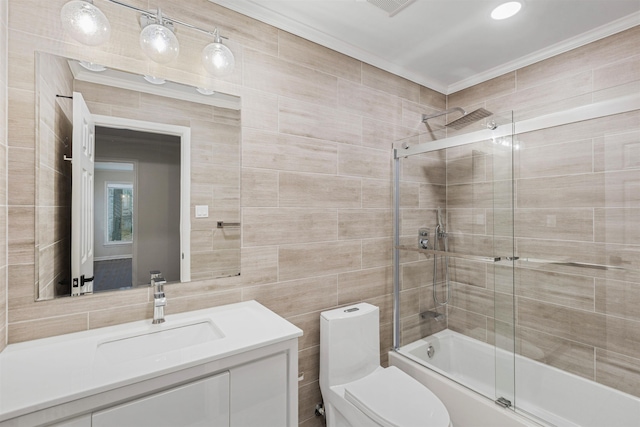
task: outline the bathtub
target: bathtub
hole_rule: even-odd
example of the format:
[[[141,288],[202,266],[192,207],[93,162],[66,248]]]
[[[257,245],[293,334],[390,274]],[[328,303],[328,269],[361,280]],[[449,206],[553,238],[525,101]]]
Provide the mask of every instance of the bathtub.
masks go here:
[[[438,395],[448,408],[456,427],[484,425],[527,426],[546,423],[560,427],[640,427],[640,399],[625,393],[521,356],[515,355],[515,387],[516,391],[515,412],[505,410],[492,402],[497,396],[514,394],[507,391],[514,383],[506,384],[504,393],[496,392],[496,364],[503,363],[513,367],[513,357],[507,352],[450,330],[446,330],[402,347],[396,352],[390,352],[390,364],[397,366],[423,383]],[[460,405],[466,413],[467,420],[462,419],[456,424],[456,410],[449,405]],[[430,359],[427,354],[429,345],[433,346],[434,352]],[[469,414],[473,405],[480,413]],[[493,422],[486,417],[498,417]],[[471,388],[472,392],[458,384]],[[516,415],[525,414],[527,418]],[[488,397],[483,399],[478,394]]]

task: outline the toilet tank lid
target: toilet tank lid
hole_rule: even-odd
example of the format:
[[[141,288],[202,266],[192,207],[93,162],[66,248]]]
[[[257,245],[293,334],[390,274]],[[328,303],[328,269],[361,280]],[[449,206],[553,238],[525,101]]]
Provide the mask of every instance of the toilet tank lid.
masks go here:
[[[367,303],[361,303],[322,312],[321,314],[322,318],[329,321],[332,320],[343,319],[357,316],[373,312],[378,310],[378,307]]]

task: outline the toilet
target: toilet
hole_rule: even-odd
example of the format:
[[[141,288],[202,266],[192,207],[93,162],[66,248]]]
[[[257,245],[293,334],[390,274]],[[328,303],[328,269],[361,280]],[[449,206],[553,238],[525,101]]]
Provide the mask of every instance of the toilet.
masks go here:
[[[379,308],[365,302],[321,313],[320,330],[320,385],[328,427],[361,427],[374,426],[397,427],[451,427],[450,417],[443,403],[428,389],[416,380],[394,366],[384,368],[380,366],[379,329]]]

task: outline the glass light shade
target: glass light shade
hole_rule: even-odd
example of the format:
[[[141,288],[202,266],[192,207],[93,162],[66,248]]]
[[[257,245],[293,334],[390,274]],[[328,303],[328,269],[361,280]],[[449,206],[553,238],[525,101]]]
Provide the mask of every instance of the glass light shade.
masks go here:
[[[176,59],[179,53],[179,43],[177,38],[171,29],[159,24],[151,24],[144,27],[140,34],[140,45],[142,50],[149,58],[158,63],[167,63]]]
[[[207,72],[215,76],[220,77],[228,74],[233,71],[235,64],[235,60],[233,54],[228,47],[218,42],[210,43],[203,49],[202,58],[203,65]]]
[[[70,36],[77,41],[83,44],[91,46],[96,46],[107,42],[110,36],[111,30],[110,23],[102,11],[89,2],[81,0],[73,0],[66,3],[61,10],[61,19],[63,27]]]

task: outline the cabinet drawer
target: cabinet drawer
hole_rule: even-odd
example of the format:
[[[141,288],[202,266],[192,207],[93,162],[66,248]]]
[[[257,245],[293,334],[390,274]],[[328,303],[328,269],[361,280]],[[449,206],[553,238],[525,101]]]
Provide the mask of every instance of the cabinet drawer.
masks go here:
[[[101,411],[92,414],[92,427],[140,427],[144,426],[165,427],[190,427],[229,426],[229,373],[225,372],[214,376],[178,387]]]

